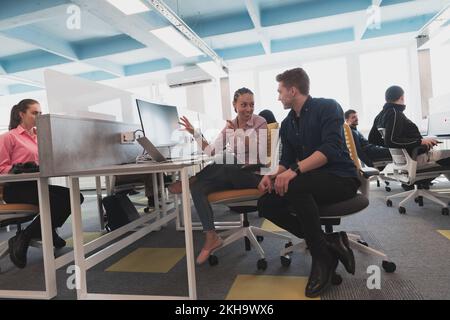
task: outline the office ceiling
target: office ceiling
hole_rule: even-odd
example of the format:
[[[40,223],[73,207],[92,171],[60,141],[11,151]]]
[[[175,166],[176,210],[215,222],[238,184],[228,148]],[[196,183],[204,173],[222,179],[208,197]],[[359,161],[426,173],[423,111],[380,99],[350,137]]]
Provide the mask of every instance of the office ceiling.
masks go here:
[[[104,80],[144,74],[194,64],[205,57],[186,58],[151,34],[150,30],[170,25],[168,21],[153,10],[127,16],[105,0],[30,0],[24,1],[0,0],[0,79],[0,95],[19,93],[43,88],[43,70],[50,68],[94,80]],[[410,34],[418,31],[450,1],[442,0],[383,0],[380,5],[381,21],[380,28],[371,29],[366,27],[368,16],[367,8],[372,4],[372,0],[238,0],[222,1],[200,0],[164,0],[166,4],[226,62],[236,59],[255,56],[272,55],[283,52],[347,42],[353,42],[399,34]],[[72,4],[81,9],[81,29],[67,29],[67,22],[71,15],[68,9]],[[140,0],[150,8],[146,0]]]

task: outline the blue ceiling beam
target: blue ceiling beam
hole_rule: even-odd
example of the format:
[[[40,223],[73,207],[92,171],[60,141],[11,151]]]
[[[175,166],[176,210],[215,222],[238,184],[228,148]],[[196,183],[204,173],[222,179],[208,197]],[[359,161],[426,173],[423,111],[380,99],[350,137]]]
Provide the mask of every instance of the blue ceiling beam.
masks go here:
[[[46,67],[63,64],[71,62],[71,60],[62,57],[42,50],[33,51],[1,58],[0,62],[7,74],[13,73]]]
[[[42,12],[50,9],[62,6],[67,6],[72,2],[68,0],[23,0],[19,1],[15,0],[1,0],[0,20],[10,19],[17,17],[23,17],[24,15],[31,14],[37,18],[43,18]]]
[[[76,62],[81,60],[77,51],[88,52],[95,51],[99,43],[103,45],[103,54],[106,55],[126,51],[130,48],[141,47],[139,44],[133,43],[126,36],[116,37],[110,37],[102,39],[98,39],[89,44],[89,42],[85,43],[72,43],[52,36],[36,27],[28,26],[23,26],[17,28],[1,31],[0,34],[13,39],[18,39],[34,46],[40,49],[48,52]],[[103,71],[110,73],[115,76],[121,76],[124,74],[123,67],[103,59],[95,58],[93,59],[83,59],[84,63],[91,65]]]
[[[380,7],[384,7],[385,6],[398,4],[407,2],[411,2],[415,0],[383,0],[383,1],[380,6]]]
[[[2,34],[9,38],[21,40],[22,41],[37,47],[48,52],[58,55],[71,60],[78,60],[78,57],[74,49],[70,43],[66,41],[56,38],[34,26],[24,26],[16,28],[2,31],[0,34]]]
[[[124,67],[126,76],[131,76],[150,72],[154,72],[164,70],[170,69],[172,67],[171,62],[167,59],[160,59],[158,60],[148,61],[146,62],[129,65],[128,65]]]
[[[14,85],[9,85],[8,88],[9,94],[14,95],[12,94],[17,94],[35,91],[42,90],[42,88],[32,86],[23,84],[12,84]]]
[[[259,43],[255,43],[253,44],[247,45],[229,48],[221,49],[216,49],[217,54],[223,58],[225,60],[229,60],[248,57],[253,56],[264,55],[265,53],[263,46]]]
[[[289,23],[318,18],[340,14],[363,10],[365,10],[372,4],[372,0],[353,0],[349,1],[335,0],[315,0],[302,3],[291,4],[273,8],[266,8],[261,11],[261,23],[263,27],[267,26],[271,26]]]
[[[186,22],[192,29],[196,33],[201,37],[206,37],[230,33],[254,29],[254,25],[247,11],[245,12],[208,19],[187,19]]]
[[[113,79],[117,78],[116,76],[112,75],[109,73],[101,71],[93,71],[91,72],[90,72],[79,74],[77,76],[88,80],[95,81],[101,81]]]
[[[95,58],[101,57],[114,54],[126,52],[132,50],[141,49],[146,47],[143,44],[126,35],[119,35],[110,37],[86,40],[73,43],[74,50],[75,50],[80,60]]]
[[[418,16],[404,19],[385,22],[381,22],[381,29],[367,29],[362,38],[363,39],[368,39],[378,37],[404,33],[418,31],[435,16],[437,12],[436,13],[423,15]]]
[[[345,42],[354,41],[354,33],[353,28],[347,28],[338,30],[313,34],[309,35],[275,40],[272,40],[271,46],[272,48],[272,52],[280,52],[285,51],[302,49]]]

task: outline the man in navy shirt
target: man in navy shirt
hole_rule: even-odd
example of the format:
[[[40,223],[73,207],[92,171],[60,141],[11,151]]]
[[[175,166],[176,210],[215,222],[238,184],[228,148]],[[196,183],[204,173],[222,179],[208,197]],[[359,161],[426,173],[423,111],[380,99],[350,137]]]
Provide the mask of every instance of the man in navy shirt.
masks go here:
[[[342,108],[335,100],[312,98],[309,94],[309,77],[303,69],[297,68],[285,72],[277,76],[279,97],[285,109],[292,109],[282,123],[280,131],[282,146],[282,152],[277,173],[273,175],[266,175],[261,181],[258,187],[262,192],[267,192],[258,200],[258,209],[260,214],[280,227],[305,240],[310,250],[312,258],[312,266],[305,293],[309,297],[317,297],[329,286],[339,260],[343,263],[349,273],[354,273],[355,261],[345,233],[324,234],[321,228],[318,205],[339,202],[354,197],[360,184],[354,164],[350,157],[344,140],[343,125],[344,120]]]

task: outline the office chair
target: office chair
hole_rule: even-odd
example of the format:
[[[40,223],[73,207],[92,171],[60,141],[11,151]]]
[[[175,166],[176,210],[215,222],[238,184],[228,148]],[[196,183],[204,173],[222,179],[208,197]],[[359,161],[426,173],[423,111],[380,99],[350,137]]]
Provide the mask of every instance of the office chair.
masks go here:
[[[319,211],[321,223],[325,228],[325,233],[332,233],[334,226],[340,225],[341,218],[360,212],[369,206],[368,194],[369,184],[369,178],[379,174],[379,170],[368,167],[362,167],[357,155],[356,147],[350,127],[344,123],[344,131],[346,144],[352,160],[353,160],[358,172],[359,179],[362,183],[358,193],[351,199],[337,203],[325,205],[319,205]],[[393,272],[397,269],[395,263],[389,261],[386,254],[372,248],[364,241],[360,235],[352,234],[347,234],[351,248],[372,255],[382,258],[382,266],[385,271],[389,273]],[[281,250],[280,257],[282,266],[290,266],[292,256],[288,255],[294,251],[299,251],[305,253],[307,249],[306,242],[302,239],[299,243],[289,246]],[[333,284],[340,284],[342,279],[337,273],[332,280]]]
[[[413,190],[408,191],[386,197],[386,205],[391,208],[393,204],[391,199],[398,198],[404,198],[399,204],[398,210],[400,214],[406,214],[406,209],[403,205],[412,198],[421,206],[423,206],[423,198],[426,198],[442,206],[442,215],[449,215],[449,211],[448,204],[438,198],[450,199],[450,197],[439,193],[428,190],[428,182],[431,180],[436,178],[442,174],[450,174],[450,167],[445,167],[441,166],[436,163],[430,163],[418,168],[416,158],[417,158],[417,154],[421,147],[417,147],[413,152],[412,156],[410,156],[406,149],[389,148],[393,159],[393,175],[396,180],[403,184],[410,186],[414,186]],[[379,131],[384,138],[385,129],[380,127]]]
[[[16,225],[18,234],[21,230],[21,225],[34,219],[38,215],[39,211],[39,207],[37,206],[26,204],[5,204],[3,201],[3,194],[4,186],[0,184],[0,228],[7,227],[11,225]],[[0,242],[0,259],[6,256],[9,252],[8,245],[8,241]]]
[[[216,192],[209,194],[208,199],[211,204],[220,204],[225,205],[233,212],[240,214],[241,220],[241,227],[228,230],[219,234],[224,240],[223,245],[212,252],[209,258],[209,264],[213,266],[218,264],[218,258],[214,253],[240,239],[244,238],[245,242],[245,251],[251,250],[251,246],[255,247],[261,258],[257,261],[257,266],[258,270],[266,270],[267,264],[264,251],[259,243],[263,240],[265,236],[281,239],[291,243],[291,237],[273,232],[268,231],[254,226],[250,226],[248,219],[248,213],[257,211],[257,200],[263,194],[257,189],[236,189]],[[278,123],[268,124],[268,155],[270,158],[270,164],[275,163],[278,156],[278,129]]]

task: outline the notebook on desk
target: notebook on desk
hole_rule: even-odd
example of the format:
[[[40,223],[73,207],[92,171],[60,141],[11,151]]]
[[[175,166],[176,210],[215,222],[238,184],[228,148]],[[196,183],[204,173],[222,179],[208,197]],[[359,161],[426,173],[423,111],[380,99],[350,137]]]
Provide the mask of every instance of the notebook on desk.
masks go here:
[[[200,156],[196,155],[192,155],[188,157],[182,157],[166,158],[154,145],[149,139],[144,136],[137,139],[138,142],[150,156],[154,161],[162,163],[163,162],[167,162],[171,163],[176,162],[187,162],[195,160]]]

